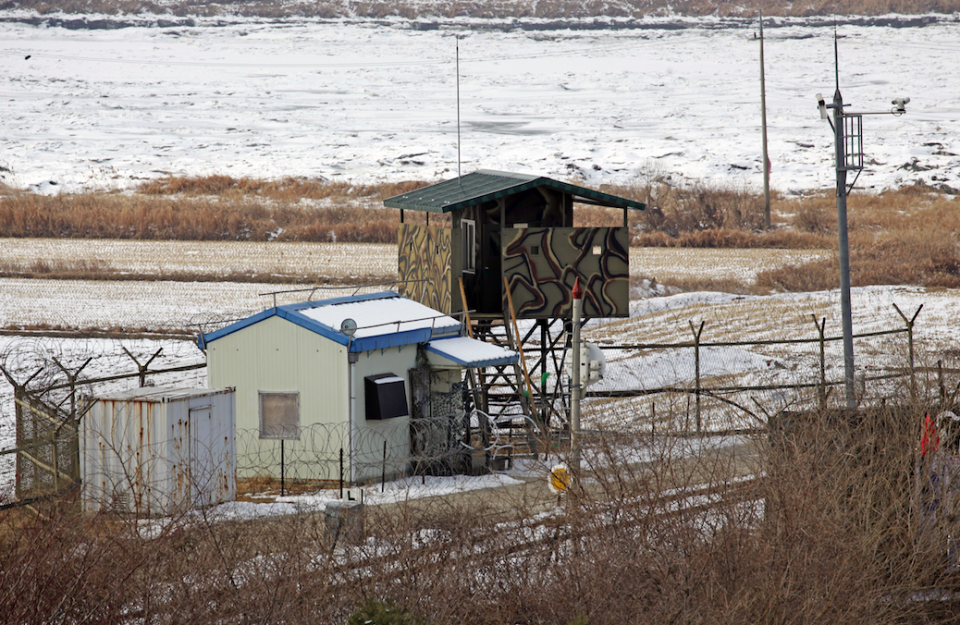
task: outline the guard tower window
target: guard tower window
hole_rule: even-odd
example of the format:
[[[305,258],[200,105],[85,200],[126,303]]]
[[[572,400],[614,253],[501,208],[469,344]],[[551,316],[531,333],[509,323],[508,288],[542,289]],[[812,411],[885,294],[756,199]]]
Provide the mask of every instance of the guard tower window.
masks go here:
[[[299,392],[266,392],[260,391],[259,396],[260,439],[299,439]]]
[[[469,220],[463,219],[461,224],[463,259],[463,271],[466,272],[474,273],[476,269],[476,228],[474,220]]]

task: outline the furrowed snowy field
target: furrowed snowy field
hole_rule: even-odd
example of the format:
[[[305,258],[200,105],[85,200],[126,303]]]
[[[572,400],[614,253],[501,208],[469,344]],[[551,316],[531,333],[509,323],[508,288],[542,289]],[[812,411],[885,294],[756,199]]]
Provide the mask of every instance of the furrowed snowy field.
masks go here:
[[[5,184],[50,193],[93,187],[127,187],[164,174],[274,177],[294,175],[368,181],[448,178],[457,172],[455,37],[459,37],[463,171],[485,168],[531,172],[592,183],[625,183],[660,176],[758,188],[761,183],[759,52],[755,23],[709,19],[636,22],[631,29],[527,30],[502,23],[471,20],[438,24],[403,22],[193,20],[193,26],[129,27],[112,30],[72,30],[15,23],[26,14],[0,12],[0,173]],[[917,181],[960,188],[960,76],[955,68],[960,49],[960,24],[955,16],[941,16],[925,27],[899,28],[840,25],[840,88],[853,110],[887,111],[892,97],[911,96],[907,115],[865,118],[865,149],[870,171],[860,178],[861,188],[887,188]],[[816,112],[815,93],[833,94],[833,26],[828,20],[767,24],[766,83],[773,188],[789,193],[832,186],[832,134]]]
[[[396,245],[366,244],[144,241],[89,241],[69,239],[0,239],[0,257],[7,268],[29,269],[37,264],[86,263],[101,269],[147,277],[191,272],[208,278],[237,273],[260,275],[320,275],[335,283],[352,284],[396,280],[397,252]],[[0,278],[0,327],[59,326],[84,329],[95,328],[196,329],[196,324],[253,313],[273,304],[273,297],[260,294],[305,288],[278,283],[186,282],[141,280],[117,281]],[[630,250],[631,275],[640,279],[655,279],[662,285],[710,274],[715,278],[751,283],[759,272],[828,257],[833,253],[822,250],[635,248]],[[301,301],[310,293],[302,291],[277,296],[282,304]],[[313,298],[343,294],[351,291],[334,288],[319,290]]]
[[[185,273],[219,276],[243,273],[257,275],[320,275],[332,281],[394,280],[397,272],[397,246],[392,244],[330,243],[229,242],[99,240],[94,243],[78,239],[0,239],[0,258],[5,269],[27,271],[39,264],[54,267],[60,264],[83,263],[100,269],[146,277]],[[630,253],[631,275],[669,281],[702,276],[709,269],[716,278],[752,282],[758,272],[823,259],[833,253],[822,250],[631,248]]]

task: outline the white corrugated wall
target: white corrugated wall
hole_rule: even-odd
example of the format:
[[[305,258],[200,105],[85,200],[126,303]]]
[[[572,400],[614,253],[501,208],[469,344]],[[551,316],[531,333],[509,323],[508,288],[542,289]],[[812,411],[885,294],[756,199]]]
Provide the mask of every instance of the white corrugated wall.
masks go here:
[[[81,477],[83,484],[83,509],[91,513],[104,508],[146,516],[170,514],[191,507],[232,500],[235,496],[234,399],[232,390],[219,390],[177,393],[165,400],[157,395],[147,399],[100,399],[83,419],[81,430]]]
[[[216,340],[207,346],[208,382],[211,387],[236,386],[236,422],[240,446],[256,444],[256,433],[259,429],[259,392],[297,391],[300,395],[300,426],[302,431],[317,423],[335,427],[323,428],[342,440],[325,440],[327,450],[349,447],[346,439],[349,402],[347,351],[346,347],[278,317],[270,318]],[[270,461],[245,462],[240,457],[239,466],[257,465],[238,473],[239,478],[254,477],[260,474],[280,477],[280,468],[276,453],[259,456],[275,458]],[[290,458],[303,458],[313,451],[302,447],[307,443],[306,436],[297,441],[292,440],[284,442]],[[331,467],[317,467],[316,476],[322,479],[335,479],[340,469]],[[279,445],[279,441],[263,440],[260,445]],[[237,453],[250,455],[251,450],[238,447]]]

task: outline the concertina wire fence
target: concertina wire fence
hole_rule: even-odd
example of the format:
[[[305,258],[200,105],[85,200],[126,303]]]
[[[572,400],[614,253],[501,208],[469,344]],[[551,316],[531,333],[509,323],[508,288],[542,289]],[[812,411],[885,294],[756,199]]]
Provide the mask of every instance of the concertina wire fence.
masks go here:
[[[355,467],[354,472],[360,482],[377,481],[383,476],[390,478],[410,470],[419,473],[447,475],[466,470],[470,456],[470,448],[466,443],[467,430],[465,418],[444,417],[404,420],[377,431],[361,430],[351,433],[348,424],[314,424],[300,428],[298,437],[294,439],[261,439],[259,429],[241,429],[237,431],[237,474],[240,479],[266,477],[290,481],[335,483],[341,480],[349,484],[351,456]]]

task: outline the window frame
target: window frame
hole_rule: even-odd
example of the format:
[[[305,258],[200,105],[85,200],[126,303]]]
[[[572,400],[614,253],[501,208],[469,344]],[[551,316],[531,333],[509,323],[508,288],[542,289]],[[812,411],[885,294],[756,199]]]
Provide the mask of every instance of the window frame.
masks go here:
[[[258,393],[259,438],[267,440],[295,440],[300,438],[300,395],[299,391],[266,391],[260,390]],[[264,410],[264,399],[269,396],[294,396],[295,400],[295,410],[296,422],[294,426],[296,432],[296,436],[291,436],[288,428],[289,424],[281,424],[278,428],[282,431],[276,434],[270,433],[265,433]]]
[[[476,273],[476,221],[471,219],[461,219],[460,223],[461,231],[461,240],[463,251],[463,265],[462,269],[463,273]]]

